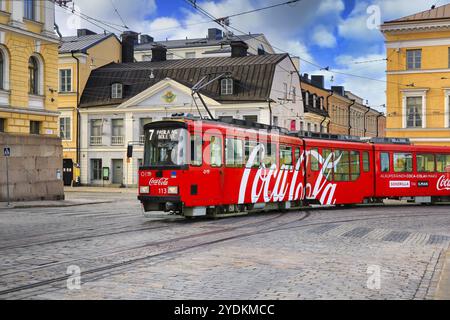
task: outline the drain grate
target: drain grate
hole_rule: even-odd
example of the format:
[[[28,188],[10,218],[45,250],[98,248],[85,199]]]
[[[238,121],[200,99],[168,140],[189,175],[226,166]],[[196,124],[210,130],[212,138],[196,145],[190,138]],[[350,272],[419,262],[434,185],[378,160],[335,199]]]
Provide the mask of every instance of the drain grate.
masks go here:
[[[342,235],[345,237],[360,238],[361,238],[368,234],[370,232],[374,230],[373,228],[358,227]]]
[[[388,234],[381,240],[385,241],[396,242],[401,243],[405,241],[411,234],[411,232],[403,232],[393,231]]]

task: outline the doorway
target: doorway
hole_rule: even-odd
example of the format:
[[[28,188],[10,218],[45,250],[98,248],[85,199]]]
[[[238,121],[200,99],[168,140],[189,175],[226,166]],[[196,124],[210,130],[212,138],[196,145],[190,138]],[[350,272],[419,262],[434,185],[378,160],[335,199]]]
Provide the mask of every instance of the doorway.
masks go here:
[[[112,160],[113,172],[112,171],[113,175],[112,183],[115,184],[123,184],[123,159],[114,159]]]
[[[71,186],[73,179],[73,160],[71,159],[63,159],[63,178],[64,186]]]

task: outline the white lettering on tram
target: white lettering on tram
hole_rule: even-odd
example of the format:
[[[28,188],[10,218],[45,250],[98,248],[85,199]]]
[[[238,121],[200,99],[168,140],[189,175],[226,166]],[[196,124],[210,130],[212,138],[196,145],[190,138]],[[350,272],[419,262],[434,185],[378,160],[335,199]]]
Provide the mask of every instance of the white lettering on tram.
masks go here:
[[[333,162],[331,153],[325,160],[317,151],[308,151],[302,153],[295,166],[295,169],[291,166],[282,165],[279,171],[274,163],[269,169],[262,164],[256,173],[251,185],[251,203],[259,202],[262,196],[264,202],[279,202],[285,200],[288,195],[288,201],[300,200],[305,198],[311,198],[318,199],[322,205],[330,205],[336,203],[335,194],[337,185],[328,180],[332,168],[336,166],[342,158],[340,157]],[[259,144],[252,150],[245,168],[240,185],[238,204],[245,204],[245,196],[247,192],[251,171],[257,158],[264,159],[265,148],[263,144]],[[302,181],[298,181],[300,172],[304,177],[305,173],[304,167],[312,156],[323,166],[318,172],[318,176],[314,184],[308,183],[304,186]],[[273,190],[269,190],[272,180],[275,180]]]

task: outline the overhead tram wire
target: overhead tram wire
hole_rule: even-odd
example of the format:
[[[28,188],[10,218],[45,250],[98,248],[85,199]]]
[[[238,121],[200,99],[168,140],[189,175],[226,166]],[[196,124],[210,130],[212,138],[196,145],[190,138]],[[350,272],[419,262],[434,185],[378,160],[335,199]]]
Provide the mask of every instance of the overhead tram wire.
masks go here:
[[[405,84],[378,79],[365,76],[352,74],[334,70],[329,67],[324,67],[319,65],[315,63],[299,57],[300,60],[305,62],[327,72],[339,74],[347,76],[355,77],[373,81],[381,82],[386,83],[391,83],[399,85],[402,85],[406,87],[411,87],[411,84]],[[192,5],[195,9],[206,16],[211,19],[211,21],[215,22],[222,26],[219,20],[208,12],[200,7],[191,0],[184,0]],[[233,26],[227,26],[227,27],[236,31],[242,34],[242,36],[247,36],[255,40],[264,44],[269,45],[267,41],[262,40]],[[280,48],[270,44],[274,48],[280,51],[288,54],[293,57],[289,52]],[[242,41],[239,35],[233,35],[236,37]],[[285,70],[289,73],[291,71]],[[253,46],[252,49],[256,50]]]
[[[123,24],[123,27],[125,27],[125,29],[129,29],[129,28],[125,22],[123,18],[120,14],[117,8],[114,3],[114,0],[110,0],[110,2],[115,12]]]

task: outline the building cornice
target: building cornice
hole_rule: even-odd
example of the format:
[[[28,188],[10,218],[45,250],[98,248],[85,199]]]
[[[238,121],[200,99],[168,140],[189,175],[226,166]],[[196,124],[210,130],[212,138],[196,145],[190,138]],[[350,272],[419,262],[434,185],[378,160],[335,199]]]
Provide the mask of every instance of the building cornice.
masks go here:
[[[400,33],[408,33],[413,31],[416,32],[425,32],[441,30],[450,30],[450,19],[443,19],[445,20],[425,21],[419,21],[397,22],[391,22],[385,23],[379,27],[382,33],[393,33],[391,32]]]
[[[60,112],[53,111],[49,111],[33,109],[27,108],[29,109],[21,108],[17,108],[5,106],[0,106],[0,112],[7,112],[25,114],[39,115],[46,116],[59,116]]]
[[[55,37],[50,37],[25,30],[15,27],[3,24],[0,24],[0,30],[5,31],[14,32],[22,35],[41,40],[56,44],[57,44],[61,43],[59,39]]]

